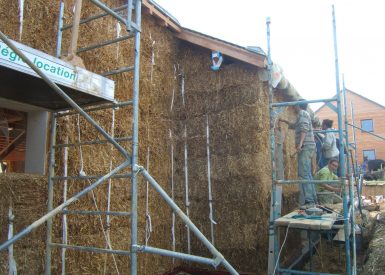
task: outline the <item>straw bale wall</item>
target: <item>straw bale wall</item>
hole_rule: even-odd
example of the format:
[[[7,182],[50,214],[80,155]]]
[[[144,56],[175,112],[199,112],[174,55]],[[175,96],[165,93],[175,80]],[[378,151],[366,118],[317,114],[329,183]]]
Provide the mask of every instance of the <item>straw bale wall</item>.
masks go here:
[[[185,43],[181,43],[178,60],[185,85],[184,89],[185,97],[183,105],[183,95],[179,93],[175,100],[175,106],[172,113],[174,124],[176,155],[175,153],[176,191],[179,205],[183,205],[185,198],[184,142],[187,142],[189,192],[190,200],[190,216],[204,234],[210,237],[210,227],[208,197],[206,138],[206,116],[208,116],[210,131],[211,173],[213,196],[214,220],[218,223],[215,227],[215,245],[228,260],[239,270],[251,272],[263,272],[267,265],[267,233],[270,204],[271,174],[268,100],[266,84],[259,81],[256,69],[240,62],[224,65],[219,72],[210,71],[210,51]],[[289,156],[293,151],[293,134],[288,134],[285,144],[286,177],[293,178],[296,170],[294,162]],[[197,239],[192,237],[192,253],[209,256],[207,251]],[[293,205],[296,189],[288,188],[284,201],[286,209]],[[185,251],[187,251],[187,234],[182,225],[178,225]],[[289,109],[284,115],[293,120],[293,110]],[[185,126],[187,130],[187,140],[184,136]]]
[[[207,185],[207,167],[205,122],[208,115],[210,128],[211,172],[215,225],[215,245],[238,270],[262,273],[267,269],[267,233],[269,212],[271,178],[267,85],[259,80],[256,68],[234,61],[217,72],[210,71],[210,51],[175,40],[170,31],[158,25],[153,17],[143,15],[141,58],[139,151],[139,163],[149,167],[150,172],[170,195],[171,162],[170,149],[173,144],[176,201],[184,210],[184,143],[187,142],[190,207],[190,217],[206,236],[210,237]],[[24,29],[21,42],[50,54],[55,54],[58,1],[25,0]],[[46,212],[46,181],[40,178],[35,185],[35,177],[26,176],[23,180],[4,177],[4,182],[11,183],[17,195],[36,187],[31,193],[38,193],[40,197],[30,197],[21,200],[25,204],[16,205],[16,232]],[[100,73],[133,63],[133,40],[109,46],[81,55],[88,70]],[[171,210],[150,187],[149,196],[149,209],[153,229],[148,244],[155,247],[171,249]],[[68,215],[69,244],[105,247],[106,243],[101,224],[106,228],[105,217],[102,221],[97,217],[76,217]],[[95,254],[66,250],[66,270],[68,274],[111,274],[117,272],[112,255]],[[34,234],[35,238],[27,238],[15,247],[15,252],[20,274],[27,274],[31,268],[36,268],[34,274],[43,273],[45,229],[41,227]],[[104,174],[109,171],[110,160],[114,168],[124,160],[111,146],[82,146],[83,170],[88,175]],[[80,27],[79,48],[116,37],[116,22],[108,17]],[[19,40],[18,1],[0,0],[0,29],[13,39]],[[111,211],[130,211],[130,180],[112,180]],[[130,228],[128,218],[112,218],[110,233],[113,249],[130,249]],[[180,264],[164,257],[149,255],[139,255],[139,274],[158,274]],[[95,200],[99,210],[107,210],[107,182],[68,209],[95,210]],[[63,143],[68,138],[70,142],[78,142],[77,117],[73,116],[67,120],[59,118],[58,125],[57,143]],[[131,108],[121,108],[115,111],[115,137],[131,136]],[[116,84],[115,97],[121,101],[131,99],[132,74],[126,73],[112,78]],[[286,178],[294,178],[296,173],[296,161],[289,156],[294,150],[293,133],[287,134],[284,145],[285,173]],[[144,244],[145,212],[145,181],[139,176],[139,242]],[[77,175],[82,167],[80,149],[70,148],[68,163],[68,175]],[[176,251],[187,252],[186,229],[177,218],[176,237]],[[92,117],[110,133],[111,129],[111,111],[92,112]],[[80,117],[81,141],[102,137]],[[284,211],[288,211],[296,202],[296,188],[286,186],[284,194]],[[115,256],[116,264],[121,274],[129,274],[129,257]],[[83,189],[90,182],[68,181],[68,197]],[[54,221],[53,242],[61,242],[62,219],[58,216]],[[196,238],[192,236],[192,253],[209,256],[207,251]],[[63,150],[56,150],[56,175],[63,175]],[[61,261],[58,249],[53,249],[53,274],[60,273]],[[63,202],[63,182],[56,182],[54,204]],[[83,17],[100,12],[97,8],[84,1]],[[4,214],[10,203],[3,200],[1,204],[2,218],[1,230],[5,233],[6,223]],[[66,1],[65,17],[66,23],[70,22],[73,1]],[[63,54],[68,48],[70,30],[63,37]],[[293,108],[288,108],[283,115],[294,121]],[[185,80],[184,106],[181,92],[182,76]],[[116,1],[105,1],[112,6],[117,5]],[[125,141],[124,146],[130,151],[130,143]],[[31,253],[28,262],[21,260]],[[275,100],[284,100],[284,96],[279,95]],[[187,141],[184,136],[185,125],[187,129]],[[21,221],[17,217],[29,216]],[[6,261],[4,252],[0,260]],[[172,139],[168,138],[171,129]]]
[[[173,85],[175,87],[174,67],[177,42],[169,31],[157,24],[153,17],[143,16],[142,20],[140,101],[140,124],[139,163],[146,167],[146,155],[149,148],[149,170],[168,192],[169,166],[169,151],[167,146],[169,122],[168,107]],[[21,42],[25,44],[53,55],[55,51],[59,1],[25,0],[24,29]],[[82,54],[86,69],[99,73],[125,66],[133,65],[133,39]],[[98,217],[79,217],[68,216],[68,224],[69,244],[105,247],[105,240]],[[171,240],[170,233],[170,211],[166,204],[150,189],[149,196],[149,211],[151,215],[153,231],[149,243],[152,246],[170,249]],[[110,159],[114,168],[124,160],[116,150],[107,145],[99,146],[82,146],[83,170],[88,175],[104,174],[109,171]],[[98,254],[82,253],[67,250],[67,273],[98,274],[105,269],[108,274],[116,272],[112,257]],[[80,27],[79,48],[113,38],[117,36],[116,21],[109,16]],[[0,29],[12,39],[19,41],[18,1],[0,0]],[[130,181],[126,180],[112,180],[111,211],[130,211]],[[130,238],[129,219],[118,217],[112,219],[110,232],[112,248],[129,250]],[[139,274],[154,274],[169,269],[172,261],[164,257],[148,255],[139,257]],[[131,106],[115,110],[115,136],[120,137],[132,135]],[[63,143],[68,135],[69,142],[78,142],[77,119],[74,115],[67,120],[59,118],[58,125],[57,143]],[[132,72],[112,77],[116,84],[115,95],[119,101],[130,100],[132,96]],[[144,244],[145,212],[145,181],[139,177],[139,242]],[[68,175],[77,175],[81,168],[80,151],[74,147],[69,150]],[[102,138],[84,119],[80,118],[81,141]],[[110,110],[91,113],[92,117],[110,133],[112,116]],[[95,190],[94,194],[99,210],[107,210],[107,183]],[[94,197],[90,194],[68,209],[95,210]],[[90,183],[86,181],[78,182],[68,181],[68,198]],[[115,256],[120,273],[129,273],[129,257]],[[83,4],[82,16],[86,17],[101,11],[85,0]],[[61,242],[61,217],[54,219],[54,242]],[[56,174],[60,176],[63,172],[62,150],[56,150]],[[73,1],[65,1],[65,23],[71,23]],[[58,250],[54,248],[53,273],[60,273],[61,263]],[[56,182],[54,205],[62,202],[62,182]],[[63,38],[62,52],[65,54],[69,45],[70,31],[65,31]],[[38,262],[29,261],[28,265],[37,264],[42,271],[43,256]],[[111,6],[119,6],[118,1],[104,1]],[[124,147],[130,152],[130,142],[124,142]],[[46,210],[44,206],[38,214],[42,215]],[[28,241],[24,241],[25,246],[33,245]],[[155,64],[151,64],[153,53]],[[123,25],[121,35],[125,34]],[[105,217],[102,224],[106,227]],[[127,169],[121,173],[131,171]]]
[[[30,224],[42,216],[46,210],[47,192],[47,180],[45,176],[39,176],[24,174],[0,174],[0,193],[2,198],[0,201],[0,242],[2,243],[7,239],[8,231],[8,211],[11,205],[13,209],[14,221],[14,234]],[[18,271],[19,274],[43,274],[45,239],[45,226],[42,226],[30,234],[22,241],[16,243],[14,247],[14,253]],[[0,254],[0,274],[8,274],[8,257],[5,251]]]

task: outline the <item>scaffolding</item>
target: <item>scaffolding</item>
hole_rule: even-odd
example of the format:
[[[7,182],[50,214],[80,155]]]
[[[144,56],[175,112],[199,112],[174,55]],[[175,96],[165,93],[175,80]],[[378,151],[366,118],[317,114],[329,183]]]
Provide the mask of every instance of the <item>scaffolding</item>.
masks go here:
[[[349,146],[355,147],[355,141],[350,145],[348,138],[348,126],[346,100],[346,90],[343,82],[343,89],[340,88],[338,54],[337,49],[336,26],[334,5],[332,9],[335,62],[336,86],[336,96],[332,98],[313,100],[306,100],[275,103],[272,84],[272,63],[270,45],[270,18],[266,20],[267,27],[268,59],[269,83],[269,96],[271,151],[272,173],[271,175],[272,179],[271,210],[269,228],[269,260],[268,275],[283,274],[330,274],[326,273],[312,272],[312,263],[311,258],[313,251],[312,241],[310,235],[313,230],[307,230],[309,241],[309,248],[304,252],[287,268],[281,267],[279,255],[282,250],[283,243],[280,247],[278,227],[276,221],[281,215],[281,201],[282,185],[295,184],[308,184],[339,183],[342,187],[344,244],[345,249],[346,275],[356,275],[356,255],[354,203],[347,204],[354,201],[353,182],[353,176],[356,174],[349,162]],[[278,116],[279,112],[278,108],[289,106],[295,106],[306,103],[324,103],[338,114],[338,131],[333,130],[319,131],[324,133],[329,132],[337,132],[340,140],[339,149],[340,170],[341,176],[339,180],[326,181],[314,180],[287,180],[277,179],[277,175],[280,171],[277,170],[278,166],[276,160],[275,122]],[[310,271],[305,271],[292,269],[300,262],[306,253],[310,256]],[[350,178],[348,189],[345,184],[347,179],[346,175]],[[286,226],[288,232],[290,224]],[[341,107],[344,101],[344,109]],[[321,228],[316,231],[320,232]],[[345,116],[345,121],[342,120]]]
[[[88,0],[104,12],[81,20],[80,13],[74,24],[64,25],[63,19],[64,13],[64,1],[60,1],[58,33],[56,53],[57,57],[61,56],[62,33],[74,25],[81,25],[106,16],[111,16],[125,26],[128,34],[114,39],[95,44],[79,49],[75,48],[75,54],[92,50],[128,39],[134,39],[134,64],[103,73],[102,76],[110,76],[127,72],[133,72],[133,80],[132,99],[121,102],[116,102],[95,106],[81,107],[32,62],[0,31],[0,39],[11,49],[34,71],[62,98],[70,105],[70,109],[52,112],[50,128],[50,145],[48,169],[48,212],[39,219],[16,234],[0,246],[0,251],[4,250],[43,224],[47,223],[45,274],[51,274],[52,255],[52,249],[58,248],[63,250],[70,249],[81,251],[130,256],[130,270],[132,275],[137,274],[137,261],[138,253],[150,253],[198,263],[206,264],[216,268],[221,265],[232,274],[239,274],[224,257],[181,210],[144,167],[138,165],[139,96],[141,19],[141,0],[128,0],[125,5],[112,9],[100,0]],[[137,178],[139,174],[152,186],[186,225],[189,230],[199,239],[212,254],[213,258],[202,257],[139,244],[138,239],[138,191]],[[105,215],[108,220],[110,216],[124,216],[130,218],[131,228],[131,239],[130,250],[115,250],[110,247],[106,248],[72,245],[68,245],[64,238],[64,243],[52,243],[53,217],[57,215],[70,215]],[[94,145],[97,144],[110,144],[123,156],[124,161],[105,175],[87,175],[81,173],[82,169],[78,175],[67,175],[59,176],[55,174],[55,150],[59,148],[80,147],[84,145]],[[68,206],[80,199],[111,178],[126,178],[131,179],[131,207],[130,212],[118,211],[109,211],[68,210]],[[57,118],[80,115],[98,131],[105,139],[71,143],[66,142],[56,145]],[[132,107],[132,136],[116,138],[100,126],[88,113],[99,110],[113,109],[125,107]],[[69,199],[65,199],[63,203],[55,207],[53,203],[54,182],[68,180],[94,180],[91,184]],[[122,146],[121,142],[131,142],[131,154]],[[125,168],[131,168],[130,173],[121,173]],[[127,11],[126,17],[120,13],[120,11]],[[65,274],[65,266],[62,265],[62,274]]]

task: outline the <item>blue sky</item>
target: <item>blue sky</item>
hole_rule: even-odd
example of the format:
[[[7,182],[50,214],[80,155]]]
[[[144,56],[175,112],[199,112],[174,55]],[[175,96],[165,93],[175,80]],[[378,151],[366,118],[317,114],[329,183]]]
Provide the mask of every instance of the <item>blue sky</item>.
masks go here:
[[[332,23],[332,4],[335,5],[337,25],[337,36],[340,67],[340,72],[344,75],[346,87],[379,103],[385,105],[385,85],[382,85],[385,61],[385,2],[378,0],[361,1],[357,0],[270,0],[261,1],[254,0],[155,0],[163,7],[176,17],[182,26],[244,46],[257,45],[266,50],[266,17],[271,17],[271,44],[273,61],[279,64],[283,67],[286,76],[304,98],[311,99],[330,97],[336,93]]]

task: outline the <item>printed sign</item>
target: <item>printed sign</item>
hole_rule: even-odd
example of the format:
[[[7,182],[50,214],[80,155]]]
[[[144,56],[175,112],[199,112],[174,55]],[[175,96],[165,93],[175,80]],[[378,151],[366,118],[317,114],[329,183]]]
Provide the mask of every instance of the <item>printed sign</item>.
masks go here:
[[[18,47],[30,61],[40,69],[54,82],[86,93],[101,97],[108,100],[114,100],[114,81],[88,71],[82,68],[74,66],[59,59],[16,42],[12,41]],[[32,75],[36,77],[39,77],[19,56],[2,41],[0,39],[0,65]]]

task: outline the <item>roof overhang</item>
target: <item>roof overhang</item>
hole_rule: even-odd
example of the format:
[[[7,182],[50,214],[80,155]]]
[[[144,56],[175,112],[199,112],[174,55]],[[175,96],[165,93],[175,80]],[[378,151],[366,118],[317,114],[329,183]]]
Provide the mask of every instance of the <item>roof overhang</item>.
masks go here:
[[[183,29],[183,31],[175,34],[176,37],[180,39],[202,47],[207,48],[213,51],[219,51],[223,54],[257,67],[261,68],[265,68],[267,64],[267,61],[265,56],[249,50],[240,46],[221,40],[212,37],[193,31],[187,29]]]
[[[265,55],[257,53],[244,47],[222,40],[188,29],[182,27],[177,19],[155,2],[152,0],[143,0],[142,3],[143,11],[148,14],[155,17],[159,25],[163,26],[171,30],[176,37],[181,40],[186,41],[195,45],[215,51],[219,51],[223,54],[232,58],[260,68],[266,68],[267,64],[267,60]]]
[[[155,2],[151,0],[142,0],[142,3],[143,11],[147,14],[154,16],[160,24],[161,25],[170,29],[175,32],[181,32],[183,28],[181,26],[175,17],[174,17],[170,14],[168,12]]]

